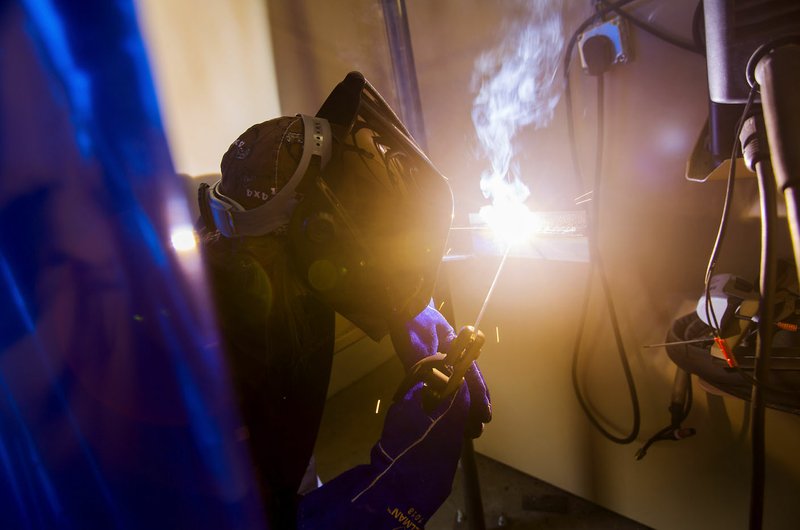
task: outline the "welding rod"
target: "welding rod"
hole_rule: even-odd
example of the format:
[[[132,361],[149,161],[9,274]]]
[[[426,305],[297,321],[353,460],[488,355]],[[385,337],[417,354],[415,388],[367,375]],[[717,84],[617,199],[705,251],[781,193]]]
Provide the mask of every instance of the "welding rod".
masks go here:
[[[663,343],[646,345],[642,346],[644,348],[653,348],[670,346],[675,345],[684,345],[701,343],[708,342],[713,342],[715,338],[712,337],[708,338],[703,338]]]
[[[502,258],[490,287],[485,298],[482,306],[474,322],[474,328],[477,330],[482,319],[499,278],[501,271],[502,271],[510,250],[510,244],[506,250]]]

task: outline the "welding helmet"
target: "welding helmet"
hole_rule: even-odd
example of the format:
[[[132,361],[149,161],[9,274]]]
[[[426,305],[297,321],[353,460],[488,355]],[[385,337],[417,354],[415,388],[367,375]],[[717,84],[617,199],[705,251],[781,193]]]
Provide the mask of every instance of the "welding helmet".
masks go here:
[[[291,257],[299,275],[318,297],[376,341],[386,335],[390,319],[413,317],[430,301],[453,215],[453,199],[447,180],[438,172],[379,93],[358,72],[352,72],[331,93],[315,116],[284,117],[252,127],[231,145],[222,162],[222,180],[201,192],[201,212],[225,237],[245,237],[285,232]]]

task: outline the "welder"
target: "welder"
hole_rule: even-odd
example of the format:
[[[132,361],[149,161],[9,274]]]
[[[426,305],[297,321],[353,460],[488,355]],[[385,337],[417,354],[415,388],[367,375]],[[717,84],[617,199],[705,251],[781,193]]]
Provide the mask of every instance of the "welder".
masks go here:
[[[354,468],[300,498],[298,491],[312,453],[327,392],[335,338],[334,312],[338,312],[376,341],[390,333],[397,355],[408,373],[421,360],[448,349],[455,336],[452,326],[429,304],[452,216],[452,196],[449,186],[377,91],[358,73],[353,72],[337,85],[315,116],[280,117],[252,126],[233,142],[221,160],[221,179],[212,186],[201,186],[199,231],[218,309],[220,325],[243,421],[242,436],[247,439],[270,528],[421,528],[449,495],[464,435],[476,437],[492,416],[489,396],[482,376],[473,362],[457,390],[423,403],[424,383],[413,384],[388,410],[381,438],[372,450],[370,464]]]

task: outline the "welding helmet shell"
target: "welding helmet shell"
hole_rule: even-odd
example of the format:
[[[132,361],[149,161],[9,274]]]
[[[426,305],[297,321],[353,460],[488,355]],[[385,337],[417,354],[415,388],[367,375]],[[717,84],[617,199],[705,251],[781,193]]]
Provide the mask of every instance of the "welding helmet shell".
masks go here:
[[[311,287],[321,298],[377,341],[388,332],[388,320],[395,318],[409,318],[420,312],[430,301],[453,215],[453,197],[447,181],[424,154],[389,106],[359,72],[348,75],[331,93],[316,116],[329,122],[335,140],[330,160],[317,172],[312,167],[297,188],[301,198],[291,218],[288,234],[293,257]]]
[[[223,158],[221,181],[201,192],[200,205],[207,226],[212,224],[226,237],[260,236],[270,233],[286,233],[290,256],[297,273],[318,297],[376,341],[387,334],[390,319],[412,317],[422,310],[430,299],[452,219],[453,201],[450,187],[419,147],[388,105],[360,73],[351,73],[333,90],[316,116],[284,117],[251,127],[233,143]]]

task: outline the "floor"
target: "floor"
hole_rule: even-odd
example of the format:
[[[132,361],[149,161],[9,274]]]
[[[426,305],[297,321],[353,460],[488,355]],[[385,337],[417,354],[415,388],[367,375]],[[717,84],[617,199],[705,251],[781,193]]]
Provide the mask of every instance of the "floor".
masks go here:
[[[543,529],[573,529],[638,530],[648,528],[477,453],[476,459],[486,529],[502,528],[512,530]],[[402,377],[402,369],[396,359],[391,359],[361,379],[331,397],[327,404],[315,453],[318,473],[323,482],[358,464],[367,462],[370,449],[380,435],[385,411],[395,389]],[[460,470],[456,477],[451,495],[426,526],[427,530],[475,529],[481,526],[470,526],[466,516],[463,474]]]

